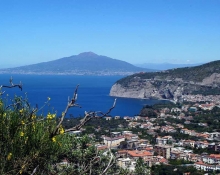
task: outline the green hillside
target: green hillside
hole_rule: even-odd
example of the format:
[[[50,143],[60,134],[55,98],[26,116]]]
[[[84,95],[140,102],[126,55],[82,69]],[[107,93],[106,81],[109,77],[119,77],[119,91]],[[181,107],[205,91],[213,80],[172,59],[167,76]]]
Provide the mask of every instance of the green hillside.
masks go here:
[[[176,78],[180,78],[184,81],[187,81],[200,82],[205,78],[210,76],[214,73],[220,73],[220,60],[216,61],[215,61],[198,66],[193,67],[189,67],[173,69],[168,70],[159,72],[150,72],[134,74],[130,76],[128,76],[116,82],[124,86],[127,86],[133,78],[137,76],[141,78],[142,79],[155,79],[160,80],[162,81],[166,79],[171,81]]]

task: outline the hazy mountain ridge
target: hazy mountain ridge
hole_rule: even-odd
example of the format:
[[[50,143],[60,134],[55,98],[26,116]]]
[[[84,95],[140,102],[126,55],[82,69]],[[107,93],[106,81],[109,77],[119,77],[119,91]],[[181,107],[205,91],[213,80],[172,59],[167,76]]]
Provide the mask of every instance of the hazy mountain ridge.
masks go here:
[[[86,75],[95,74],[110,74],[127,75],[135,73],[135,72],[150,71],[150,69],[142,68],[137,67],[131,64],[124,61],[119,60],[110,58],[106,56],[104,56],[98,55],[92,52],[85,52],[78,55],[74,55],[69,57],[66,57],[51,61],[34,64],[25,66],[15,67],[17,68],[1,69],[0,72],[3,73],[12,73],[35,74],[88,74]]]
[[[207,63],[200,66],[181,68],[157,72],[141,73],[135,74],[121,79],[114,84],[111,89],[110,94],[112,96],[126,97],[137,98],[147,98],[166,99],[175,100],[180,99],[182,95],[187,94],[220,94],[220,61],[212,61],[214,62]]]

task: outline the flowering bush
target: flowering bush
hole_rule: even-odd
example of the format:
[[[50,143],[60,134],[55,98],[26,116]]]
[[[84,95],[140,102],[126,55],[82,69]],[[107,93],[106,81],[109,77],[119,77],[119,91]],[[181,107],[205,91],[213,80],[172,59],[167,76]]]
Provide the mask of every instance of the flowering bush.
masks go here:
[[[69,102],[67,107],[60,118],[56,117],[56,114],[48,112],[47,116],[37,115],[38,109],[36,108],[31,108],[26,98],[20,97],[15,97],[8,105],[8,97],[3,98],[0,88],[1,99],[0,97],[0,175],[27,174],[35,175],[34,174],[81,174],[103,174],[108,171],[109,166],[113,159],[111,152],[103,154],[96,149],[92,140],[86,136],[78,137],[68,134],[62,124],[63,119],[65,116],[68,109],[75,105],[77,94],[75,93],[74,98]],[[85,123],[93,117],[95,113],[88,113],[79,125],[73,126],[72,130],[80,129]],[[66,166],[61,166],[60,162],[65,159],[67,163]],[[51,98],[48,97],[47,104]]]
[[[61,145],[70,143],[70,140],[67,135],[63,135],[64,129],[60,126],[60,133],[55,136],[51,138],[50,135],[53,130],[56,126],[56,119],[54,114],[48,114],[49,118],[46,118],[42,116],[37,116],[30,108],[27,102],[21,97],[16,97],[11,105],[6,106],[1,98],[0,105],[0,120],[1,118],[0,127],[0,174],[21,174],[25,172],[31,174],[35,168],[47,173],[49,170],[47,165],[52,164],[58,161],[58,156],[63,154],[66,151],[64,146]]]

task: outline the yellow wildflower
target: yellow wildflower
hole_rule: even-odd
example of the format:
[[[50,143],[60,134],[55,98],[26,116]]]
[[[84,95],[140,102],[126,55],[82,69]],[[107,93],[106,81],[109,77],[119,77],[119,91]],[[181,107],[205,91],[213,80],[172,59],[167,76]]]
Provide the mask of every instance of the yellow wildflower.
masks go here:
[[[36,115],[32,115],[32,117],[30,118],[35,119],[36,117]]]
[[[6,113],[5,114],[4,112],[3,117],[6,117]]]
[[[19,173],[22,174],[23,170],[25,167],[25,165],[22,165],[21,170],[20,169]]]
[[[52,114],[48,113],[47,115],[47,119],[51,119],[55,118],[56,114]]]
[[[56,142],[56,138],[54,137],[52,137],[52,141],[55,142]]]
[[[23,107],[21,110],[18,111],[21,113],[25,112],[24,111]]]
[[[26,123],[23,121],[21,121],[21,124],[24,125]]]
[[[21,138],[22,137],[24,136],[24,132],[21,131],[20,134]]]
[[[47,119],[52,119],[52,117],[50,113],[47,114]]]
[[[64,134],[65,131],[62,126],[61,126],[59,130],[60,135],[61,134]]]
[[[9,153],[7,156],[7,160],[10,160],[12,156],[12,153]]]

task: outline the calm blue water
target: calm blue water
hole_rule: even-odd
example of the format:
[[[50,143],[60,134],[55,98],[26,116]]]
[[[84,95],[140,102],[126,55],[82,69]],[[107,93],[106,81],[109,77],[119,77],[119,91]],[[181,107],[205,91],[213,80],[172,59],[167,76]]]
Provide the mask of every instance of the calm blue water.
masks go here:
[[[14,85],[21,81],[23,85],[23,91],[21,91],[17,88],[11,89],[3,89],[6,91],[4,96],[8,93],[10,98],[13,98],[15,94],[21,96],[27,94],[30,105],[34,107],[37,103],[39,108],[44,105],[47,100],[47,96],[51,98],[50,105],[46,105],[41,112],[41,113],[45,114],[49,111],[53,112],[56,111],[60,115],[65,108],[67,103],[68,96],[72,96],[76,86],[78,84],[80,85],[78,91],[78,98],[77,102],[83,107],[81,108],[71,108],[68,114],[75,116],[73,117],[83,116],[84,111],[101,111],[106,112],[112,105],[115,97],[110,97],[109,94],[111,86],[119,79],[124,76],[84,76],[62,75],[12,75],[13,79]],[[124,98],[117,98],[117,102],[116,106],[111,113],[112,116],[118,115],[121,116],[133,116],[139,113],[142,107],[147,104],[149,105],[154,104],[160,102],[156,100],[143,100]],[[9,80],[11,75],[0,75],[0,85],[9,85]]]

